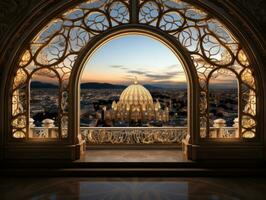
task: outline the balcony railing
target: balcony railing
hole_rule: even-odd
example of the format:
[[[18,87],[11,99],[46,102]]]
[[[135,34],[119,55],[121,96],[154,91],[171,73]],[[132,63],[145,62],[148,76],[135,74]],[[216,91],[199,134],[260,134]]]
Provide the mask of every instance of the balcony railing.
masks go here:
[[[86,142],[88,144],[174,144],[181,145],[182,141],[186,136],[188,132],[186,127],[80,127],[80,132],[82,137]],[[30,138],[59,138],[58,127],[32,127],[30,130]],[[220,128],[214,127],[210,127],[209,138],[238,138],[238,129],[233,127],[224,127]],[[201,130],[205,133],[204,129]]]
[[[215,127],[210,127],[209,138],[237,138],[239,137],[239,133],[238,128],[232,127],[223,127],[219,128]]]
[[[188,133],[187,127],[80,127],[80,132],[83,139],[89,144],[181,144],[183,139],[185,138]],[[239,138],[238,120],[236,117],[233,127],[226,127],[226,121],[222,119],[218,119],[214,120],[214,126],[210,127],[209,131],[208,138]],[[58,127],[54,127],[54,121],[50,119],[46,119],[42,121],[42,127],[35,127],[33,123],[34,119],[30,119],[30,125],[29,138],[59,138],[59,134]],[[200,132],[201,137],[204,138],[206,137],[206,129],[202,128]],[[67,129],[63,127],[62,132],[62,138],[67,137]]]
[[[88,144],[181,144],[182,138],[183,140],[187,133],[187,127],[80,127],[81,134],[85,139]]]
[[[59,136],[58,127],[33,127],[31,128],[30,129],[29,134],[29,138],[59,138]]]

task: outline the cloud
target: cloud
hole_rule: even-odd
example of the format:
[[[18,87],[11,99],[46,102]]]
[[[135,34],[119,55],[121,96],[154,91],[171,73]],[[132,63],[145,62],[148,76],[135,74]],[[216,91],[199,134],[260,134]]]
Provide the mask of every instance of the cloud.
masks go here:
[[[122,65],[110,65],[111,68],[122,68],[124,66]]]
[[[168,79],[175,78],[181,75],[182,77],[185,74],[184,71],[169,71],[171,72],[167,72],[159,74],[150,73],[146,74],[146,76],[153,79],[153,80],[157,80],[161,81],[163,79]]]
[[[181,84],[185,85],[189,84],[185,81],[167,81],[163,80],[165,81],[157,81],[156,84],[164,84],[175,85],[176,87],[177,84]]]
[[[177,75],[177,73],[173,74],[166,74],[168,73],[164,74],[166,73],[161,74],[155,73],[157,74],[153,73],[152,73],[144,71],[132,70],[127,71],[129,74],[140,75],[141,75],[147,78],[151,79],[151,81],[154,81],[164,79],[169,79]]]
[[[123,69],[127,70],[128,68],[122,65],[110,65],[111,68]]]
[[[181,76],[185,75],[184,74],[184,71],[167,71],[166,69],[166,72],[156,73],[144,70],[128,70],[127,72],[130,76],[134,77],[134,75],[136,75],[143,76],[141,77],[152,82],[156,82],[164,80],[167,80]]]
[[[165,68],[171,69],[175,69],[181,67],[179,65],[175,64],[168,66]]]
[[[169,79],[175,76],[171,75],[163,74],[146,74],[145,76],[149,78],[152,78],[154,80]]]
[[[170,76],[174,76],[173,77],[178,75],[182,75],[185,74],[184,71],[174,71],[170,72],[166,72],[165,74]]]
[[[212,85],[210,84],[216,85],[214,84],[229,85],[237,85],[238,81],[237,83],[237,80],[231,79],[232,80],[228,79],[222,79],[224,80],[219,79],[221,80],[217,79],[211,79],[209,84]]]
[[[135,70],[128,70],[130,71],[126,71],[131,74],[145,75],[147,74],[147,72]]]

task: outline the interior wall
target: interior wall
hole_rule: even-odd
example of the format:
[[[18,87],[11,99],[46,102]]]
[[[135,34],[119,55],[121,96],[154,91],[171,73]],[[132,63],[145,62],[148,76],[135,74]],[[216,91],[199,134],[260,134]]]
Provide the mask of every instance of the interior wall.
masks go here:
[[[25,24],[24,22],[30,17],[34,16],[34,19],[39,17],[50,10],[50,8],[67,2],[66,0],[1,0],[0,3],[0,89],[0,158],[1,156],[1,149],[3,146],[4,141],[3,136],[5,131],[3,127],[3,122],[7,120],[2,117],[2,113],[5,106],[2,102],[3,98],[3,86],[4,75],[6,76],[7,71],[4,67],[7,59],[9,61],[12,56],[12,43],[10,45],[10,41],[16,43],[24,33],[16,31],[22,26],[25,28],[30,27],[31,23]],[[257,55],[266,67],[266,32],[263,30],[266,30],[266,4],[265,0],[234,0],[236,1],[228,0],[206,0],[204,3],[214,6],[223,13],[225,13],[232,19],[232,23],[240,26],[243,33],[247,36],[250,41],[254,41],[254,46],[259,49],[260,55]],[[262,77],[266,77],[266,70],[264,69]],[[196,3],[199,0],[187,0],[187,1]],[[246,23],[240,23],[241,18]],[[266,116],[264,120],[266,125]],[[266,144],[266,136],[264,140]],[[266,88],[263,88],[265,92]],[[32,24],[33,20],[31,20]]]
[[[50,6],[54,6],[67,1],[65,0],[5,0],[1,0],[0,5],[0,52],[3,50],[4,44],[9,41],[6,40],[19,25],[29,16],[41,7],[41,12],[37,12],[39,16],[41,13],[46,11]],[[265,44],[266,32],[262,30],[266,30],[266,0],[237,0],[233,1],[229,0],[205,0],[217,6],[224,12],[232,16],[232,20],[234,20],[234,13],[230,13],[230,8],[236,10],[245,15],[243,15],[249,22],[253,24],[256,31],[260,33]],[[197,0],[186,0],[192,2]],[[264,51],[264,57],[266,54]]]

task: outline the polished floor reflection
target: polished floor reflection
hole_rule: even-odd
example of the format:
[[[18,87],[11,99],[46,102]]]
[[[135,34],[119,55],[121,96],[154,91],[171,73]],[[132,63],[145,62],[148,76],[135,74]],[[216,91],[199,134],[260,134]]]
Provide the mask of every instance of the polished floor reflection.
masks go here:
[[[165,199],[170,200],[174,199],[183,200],[199,199],[226,200],[241,200],[245,199],[249,200],[265,200],[266,180],[258,178],[5,178],[0,180],[0,200],[18,200],[22,199],[37,200],[60,200],[77,199],[81,200],[85,199],[104,200],[121,200],[119,199],[131,200],[146,199],[158,200]]]
[[[188,162],[187,158],[181,150],[177,149],[164,150],[152,149],[142,149],[138,150],[128,149],[104,149],[106,150],[101,149],[93,150],[89,149],[82,155],[80,160],[77,161],[80,162]]]

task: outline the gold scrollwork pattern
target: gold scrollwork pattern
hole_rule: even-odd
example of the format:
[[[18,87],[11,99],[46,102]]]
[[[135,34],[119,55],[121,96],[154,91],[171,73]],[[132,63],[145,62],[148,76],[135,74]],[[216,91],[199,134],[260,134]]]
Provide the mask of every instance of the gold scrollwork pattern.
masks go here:
[[[112,128],[100,127],[92,128],[86,127],[88,128],[81,128],[81,133],[85,140],[89,144],[181,144],[182,140],[186,136],[187,132],[187,127],[177,128],[153,128],[145,127],[121,128],[110,127]]]
[[[22,54],[18,63],[18,68],[14,78],[12,90],[12,116],[11,125],[13,138],[23,138],[27,137],[29,126],[29,93],[28,91],[30,78],[39,68],[46,68],[56,72],[59,77],[59,89],[60,93],[59,102],[59,120],[61,124],[59,132],[62,138],[67,137],[67,129],[69,114],[69,79],[76,60],[79,53],[88,43],[94,37],[113,27],[130,23],[130,11],[137,13],[138,23],[143,25],[155,27],[174,37],[189,53],[197,72],[200,89],[199,93],[200,99],[200,113],[198,117],[200,121],[200,134],[202,138],[208,137],[209,128],[208,125],[208,81],[213,71],[223,68],[232,70],[236,75],[239,85],[239,100],[240,98],[239,124],[240,136],[247,138],[251,138],[255,137],[256,129],[256,102],[257,92],[256,81],[253,74],[253,69],[243,48],[237,39],[228,31],[224,25],[210,14],[201,9],[181,0],[138,0],[137,11],[132,11],[130,3],[134,3],[136,1],[122,0],[88,0],[71,8],[50,21],[32,40],[27,46]]]
[[[139,7],[139,21],[140,23],[156,27],[173,36],[179,41],[182,46],[186,48],[189,53],[197,71],[200,88],[200,125],[201,129],[200,134],[202,138],[208,137],[209,130],[208,103],[208,81],[211,75],[216,69],[218,73],[224,74],[224,70],[217,69],[228,69],[237,75],[237,79],[239,83],[240,108],[239,117],[241,122],[239,127],[242,137],[247,138],[251,138],[255,137],[256,123],[256,83],[253,74],[253,69],[243,48],[237,40],[226,28],[223,24],[208,13],[188,3],[178,0],[157,0],[153,1],[145,0],[140,0]]]
[[[23,138],[28,137],[29,127],[29,91],[30,80],[33,74],[38,70],[44,68],[54,71],[58,74],[60,80],[59,85],[60,95],[59,100],[60,110],[59,108],[60,134],[62,138],[67,137],[68,114],[69,84],[69,80],[73,66],[80,51],[93,37],[115,26],[128,23],[129,21],[129,0],[88,0],[70,9],[53,19],[37,34],[24,51],[21,57],[18,65],[18,69],[14,78],[12,94],[12,133],[14,138]]]

